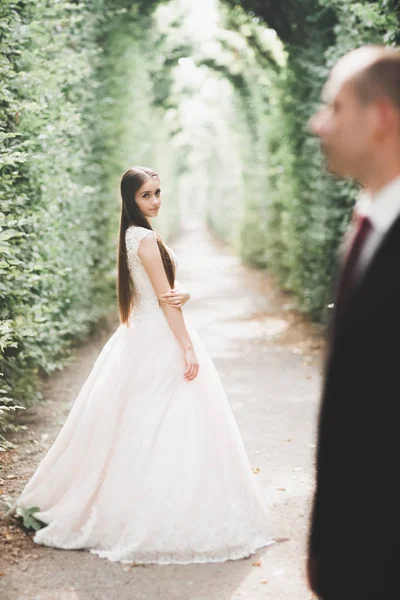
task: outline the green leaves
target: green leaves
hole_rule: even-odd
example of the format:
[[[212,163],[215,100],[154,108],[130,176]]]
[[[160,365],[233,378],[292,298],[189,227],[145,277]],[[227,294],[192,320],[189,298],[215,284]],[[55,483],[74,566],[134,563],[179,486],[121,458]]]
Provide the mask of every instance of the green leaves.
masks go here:
[[[243,207],[239,249],[244,259],[259,266],[267,265],[279,276],[281,284],[297,296],[300,308],[317,320],[325,319],[338,244],[345,230],[357,193],[356,187],[348,182],[339,182],[326,175],[319,147],[308,130],[307,122],[319,105],[321,87],[334,63],[349,50],[363,44],[374,43],[394,44],[400,42],[398,8],[397,0],[312,0],[275,2],[254,0],[224,0],[233,9],[229,14],[229,22],[244,33],[242,7],[248,11],[247,17],[264,19],[265,24],[274,27],[285,43],[285,52],[287,59],[270,79],[270,84],[259,98],[269,105],[266,120],[257,101],[252,109],[255,120],[254,128],[264,140],[266,149],[261,152],[253,139],[249,159],[244,164],[244,178],[250,173],[244,193],[240,201]],[[251,83],[252,93],[258,87],[258,79],[253,76]],[[245,33],[260,58],[260,51],[249,34]],[[268,182],[264,184],[262,172],[268,171]],[[262,169],[253,170],[258,164],[261,155]],[[264,191],[263,195],[256,193],[260,186]],[[232,217],[230,212],[224,223]]]
[[[77,4],[29,0],[23,2],[3,1],[0,6],[1,42],[0,51],[0,205],[0,386],[5,392],[0,395],[0,435],[12,430],[12,416],[19,407],[29,406],[40,399],[37,387],[39,373],[52,373],[68,359],[71,342],[85,336],[99,317],[109,311],[114,291],[114,282],[111,275],[115,252],[114,242],[109,235],[109,222],[115,207],[105,198],[99,200],[98,165],[103,157],[98,156],[93,134],[97,126],[97,79],[101,50],[98,44],[99,23],[104,17],[104,6],[96,14],[88,0]],[[4,442],[4,435],[0,440],[0,449]]]
[[[83,0],[79,2],[60,0],[0,0],[0,207],[0,387],[5,391],[0,396],[0,450],[6,446],[4,435],[15,430],[12,418],[21,407],[28,407],[41,399],[39,388],[40,375],[49,374],[62,367],[69,359],[73,344],[87,336],[97,321],[115,307],[115,269],[119,208],[115,198],[119,174],[134,163],[154,164],[164,174],[163,181],[175,184],[175,163],[171,158],[168,133],[161,133],[179,47],[190,47],[177,38],[171,43],[154,25],[151,13],[159,2],[155,0]],[[171,202],[172,210],[165,211],[160,223],[164,236],[177,227],[178,199]]]
[[[22,519],[23,526],[28,530],[32,530],[37,531],[42,528],[46,526],[46,524],[39,520],[34,517],[34,514],[41,511],[38,507],[32,507],[28,509],[23,508],[19,507],[16,510],[16,515]]]

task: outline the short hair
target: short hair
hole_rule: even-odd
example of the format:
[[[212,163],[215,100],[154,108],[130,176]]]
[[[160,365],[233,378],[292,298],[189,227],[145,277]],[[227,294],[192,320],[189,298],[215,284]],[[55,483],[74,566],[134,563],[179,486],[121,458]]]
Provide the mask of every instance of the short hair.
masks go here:
[[[375,101],[380,98],[385,98],[389,99],[396,109],[400,111],[400,52],[395,48],[380,46],[373,46],[369,48],[376,51],[375,56],[351,78],[353,84],[356,92],[360,100],[363,104],[368,104]]]

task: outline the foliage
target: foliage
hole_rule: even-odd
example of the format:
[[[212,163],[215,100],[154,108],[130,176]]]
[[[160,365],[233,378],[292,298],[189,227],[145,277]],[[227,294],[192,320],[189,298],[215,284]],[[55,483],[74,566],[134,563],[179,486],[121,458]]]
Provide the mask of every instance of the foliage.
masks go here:
[[[318,107],[320,91],[329,69],[338,58],[353,48],[366,43],[392,43],[395,39],[397,24],[396,16],[386,3],[331,1],[321,0],[321,16],[328,7],[335,12],[331,27],[335,37],[331,39],[330,33],[321,36],[322,29],[315,14],[314,22],[318,30],[317,35],[310,34],[304,48],[289,47],[288,67],[282,78],[280,88],[280,100],[276,106],[276,122],[280,122],[283,127],[275,135],[276,162],[284,181],[274,188],[274,212],[280,226],[279,231],[281,248],[278,256],[271,245],[271,264],[280,275],[285,286],[296,293],[300,300],[300,306],[317,319],[324,318],[330,298],[331,280],[336,260],[337,246],[345,230],[357,193],[357,187],[342,181],[336,181],[324,173],[324,167],[317,142],[310,135],[306,126],[308,120]],[[275,222],[270,232],[278,231]],[[283,139],[283,149],[277,138]],[[284,193],[278,188],[283,185]]]
[[[0,242],[1,256],[0,319],[1,379],[4,393],[0,429],[4,429],[5,418],[13,403],[27,406],[37,399],[36,377],[40,369],[48,374],[61,365],[71,341],[84,335],[104,311],[110,297],[108,273],[110,266],[100,252],[104,248],[104,231],[97,201],[97,189],[91,182],[92,159],[90,141],[93,124],[89,107],[95,101],[96,87],[93,75],[99,51],[94,41],[97,20],[85,4],[53,3],[29,0],[24,2],[8,0],[1,3],[1,80],[0,135],[2,139],[0,171],[1,185]]]
[[[265,28],[238,7],[230,11],[220,8],[218,17],[210,15],[207,34],[213,40],[204,42],[202,31],[191,31],[194,41],[191,56],[183,60],[175,74],[174,97],[178,98],[174,118],[178,125],[179,133],[172,141],[182,159],[180,165],[181,202],[188,212],[201,214],[220,237],[234,246],[244,260],[265,266],[266,258],[266,220],[265,191],[268,185],[267,151],[269,100],[271,89],[271,74],[276,72],[284,61],[282,47],[274,32]],[[190,190],[190,200],[184,198],[184,190]],[[182,39],[186,32],[183,25]]]
[[[110,90],[116,69],[129,61],[140,71],[139,49],[132,43],[121,61],[112,32],[122,19],[135,23],[139,32],[158,2],[134,3],[83,0],[78,3],[50,0],[3,0],[0,4],[0,142],[0,389],[0,448],[6,444],[3,434],[15,428],[10,417],[21,407],[26,407],[39,400],[38,374],[50,374],[68,361],[72,344],[88,335],[99,319],[115,305],[115,281],[116,225],[118,214],[114,185],[132,157],[145,158],[137,142],[131,143],[130,157],[118,155],[116,148],[125,151],[129,140],[137,139],[146,119],[153,121],[151,106],[136,127],[120,131],[124,120],[116,109],[109,120],[106,116],[110,101],[124,96],[121,85],[133,72],[123,73],[118,90]],[[149,100],[140,90],[141,106],[133,105],[133,109],[143,108]],[[126,111],[130,101],[127,96],[121,110]],[[152,95],[148,74],[145,83]],[[153,153],[148,149],[146,160]],[[109,183],[112,172],[113,186]]]
[[[127,9],[120,10],[109,29],[98,76],[100,82],[99,89],[98,118],[102,124],[97,141],[99,161],[98,166],[98,178],[101,183],[101,193],[105,203],[115,200],[111,219],[109,224],[110,234],[116,246],[117,223],[119,206],[117,202],[119,178],[123,171],[134,165],[149,165],[161,174],[164,206],[156,225],[165,237],[172,235],[179,227],[179,205],[177,196],[173,194],[177,176],[177,161],[170,151],[171,132],[166,115],[174,108],[174,99],[171,93],[172,71],[181,53],[188,52],[188,45],[173,32],[179,25],[179,14],[172,12],[175,23],[171,25],[168,38],[157,23],[153,14],[144,13],[135,2]]]
[[[330,9],[330,0],[326,1],[327,9],[322,15],[320,8],[319,0],[285,0],[278,3],[274,0],[224,0],[225,4],[232,7],[240,6],[248,12],[252,18],[258,19],[262,19],[265,25],[276,30],[281,40],[285,43],[302,46],[313,25],[317,23],[324,28],[325,18],[331,22],[333,15]]]
[[[310,313],[316,320],[324,319],[330,298],[331,280],[336,260],[337,246],[346,228],[357,193],[356,186],[335,180],[324,173],[324,166],[318,144],[309,133],[307,123],[319,104],[320,91],[330,69],[337,59],[351,49],[366,43],[395,44],[399,38],[398,3],[394,1],[309,0],[301,2],[282,2],[278,8],[275,3],[245,0],[239,3],[255,16],[275,27],[285,43],[287,63],[275,78],[270,97],[271,108],[268,141],[269,151],[268,155],[269,187],[263,202],[268,222],[265,241],[249,236],[247,242],[250,260],[257,263],[260,252],[264,250],[267,264],[279,275],[283,286],[297,295],[301,309]],[[234,0],[227,0],[228,4],[240,4]]]
[[[28,509],[25,509],[21,507],[16,508],[16,516],[20,518],[25,529],[30,530],[37,531],[47,525],[41,521],[34,516],[35,513],[40,512],[40,509],[37,507],[32,507]]]

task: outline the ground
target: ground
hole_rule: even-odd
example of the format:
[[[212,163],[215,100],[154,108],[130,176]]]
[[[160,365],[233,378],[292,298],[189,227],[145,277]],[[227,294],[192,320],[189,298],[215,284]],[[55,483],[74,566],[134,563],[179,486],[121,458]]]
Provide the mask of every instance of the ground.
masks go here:
[[[279,542],[248,559],[220,564],[177,566],[129,566],[112,563],[83,551],[62,551],[33,544],[30,536],[8,521],[0,521],[0,599],[5,600],[307,600],[312,598],[305,581],[305,564],[308,523],[314,476],[315,428],[320,382],[321,351],[323,347],[322,331],[294,310],[293,299],[280,291],[272,275],[242,265],[234,253],[194,222],[172,244],[179,257],[178,278],[192,294],[192,299],[185,307],[216,364],[232,406],[263,498],[270,515],[271,533]],[[117,315],[111,315],[107,322],[74,355],[74,361],[62,371],[43,382],[44,403],[24,413],[23,421],[29,428],[17,436],[18,448],[0,455],[0,499],[15,498],[54,439],[103,345],[118,325]]]

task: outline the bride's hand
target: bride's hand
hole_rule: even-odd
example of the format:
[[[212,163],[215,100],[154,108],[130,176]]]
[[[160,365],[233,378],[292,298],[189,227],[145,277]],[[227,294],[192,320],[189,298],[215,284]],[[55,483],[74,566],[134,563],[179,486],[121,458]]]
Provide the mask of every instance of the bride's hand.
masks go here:
[[[192,347],[189,349],[185,350],[184,356],[185,360],[186,368],[184,375],[185,379],[188,381],[194,380],[197,375],[199,370],[199,364],[196,356]]]
[[[172,289],[171,292],[164,293],[161,297],[161,301],[165,302],[172,306],[176,308],[181,308],[190,298],[190,293],[184,291],[179,289]]]

